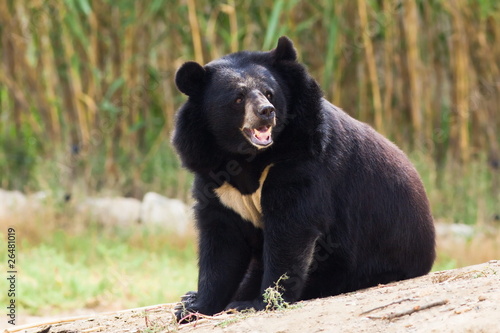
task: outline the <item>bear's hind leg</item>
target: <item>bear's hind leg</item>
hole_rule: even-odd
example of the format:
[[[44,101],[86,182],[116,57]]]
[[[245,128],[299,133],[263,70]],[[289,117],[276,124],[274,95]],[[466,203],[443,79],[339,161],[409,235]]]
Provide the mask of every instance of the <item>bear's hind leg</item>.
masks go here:
[[[260,289],[262,281],[263,271],[263,267],[261,259],[253,257],[251,261],[248,269],[245,276],[231,302],[245,301],[252,300],[259,296]]]

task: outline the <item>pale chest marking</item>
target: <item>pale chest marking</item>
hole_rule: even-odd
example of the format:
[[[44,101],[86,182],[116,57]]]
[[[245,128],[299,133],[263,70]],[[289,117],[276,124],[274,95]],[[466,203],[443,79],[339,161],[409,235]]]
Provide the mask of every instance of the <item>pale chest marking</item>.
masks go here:
[[[225,206],[231,209],[240,215],[244,219],[249,221],[257,228],[263,228],[261,198],[262,188],[269,171],[272,165],[268,165],[263,171],[259,180],[259,187],[254,193],[245,195],[241,194],[241,192],[230,184],[226,182],[218,188],[215,191],[221,202]]]

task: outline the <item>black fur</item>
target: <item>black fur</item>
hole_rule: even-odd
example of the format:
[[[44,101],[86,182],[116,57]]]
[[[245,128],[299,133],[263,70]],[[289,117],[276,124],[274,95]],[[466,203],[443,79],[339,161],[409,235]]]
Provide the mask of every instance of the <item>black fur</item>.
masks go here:
[[[178,112],[173,142],[185,166],[196,174],[193,192],[196,201],[195,212],[199,234],[199,273],[198,292],[189,294],[177,315],[179,319],[189,311],[211,315],[227,308],[264,308],[262,293],[286,273],[290,278],[281,283],[284,290],[284,299],[289,302],[332,295],[426,274],[431,269],[435,256],[434,228],[427,198],[417,172],[402,151],[367,125],[354,119],[324,99],[317,83],[297,61],[292,41],[282,36],[276,49],[269,52],[242,52],[229,55],[201,67],[188,62],[177,72],[176,83],[190,97]],[[257,149],[246,140],[240,130],[245,112],[235,101],[237,95],[245,98],[245,90],[239,91],[240,82],[251,77],[245,84],[253,89],[273,89],[272,103],[276,109],[276,126],[273,130],[273,144],[267,149]],[[214,191],[226,181],[243,194],[252,194],[258,189],[261,172],[272,163],[269,173],[263,185],[261,198],[263,229],[258,228],[224,205]]]

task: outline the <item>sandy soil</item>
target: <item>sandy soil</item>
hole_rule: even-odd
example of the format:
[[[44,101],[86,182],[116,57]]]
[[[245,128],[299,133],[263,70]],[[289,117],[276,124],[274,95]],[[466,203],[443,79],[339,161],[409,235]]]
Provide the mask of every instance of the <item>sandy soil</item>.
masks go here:
[[[84,317],[77,320],[69,318],[64,322],[60,320],[42,324],[11,328],[5,332],[47,333],[100,332],[247,332],[432,332],[500,332],[500,260],[493,260],[486,263],[453,270],[432,273],[423,277],[376,287],[339,296],[298,303],[294,308],[279,311],[241,314],[226,314],[200,319],[196,322],[179,326],[173,322],[172,308],[174,304],[167,304]]]

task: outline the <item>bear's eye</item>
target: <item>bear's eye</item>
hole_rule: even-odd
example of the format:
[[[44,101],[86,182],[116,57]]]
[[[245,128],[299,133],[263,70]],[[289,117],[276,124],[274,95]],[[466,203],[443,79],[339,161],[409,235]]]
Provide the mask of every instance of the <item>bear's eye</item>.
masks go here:
[[[241,104],[243,101],[243,97],[238,97],[237,99],[236,97],[235,103],[237,104]]]
[[[267,91],[265,95],[268,100],[271,100],[273,96],[271,92]]]

